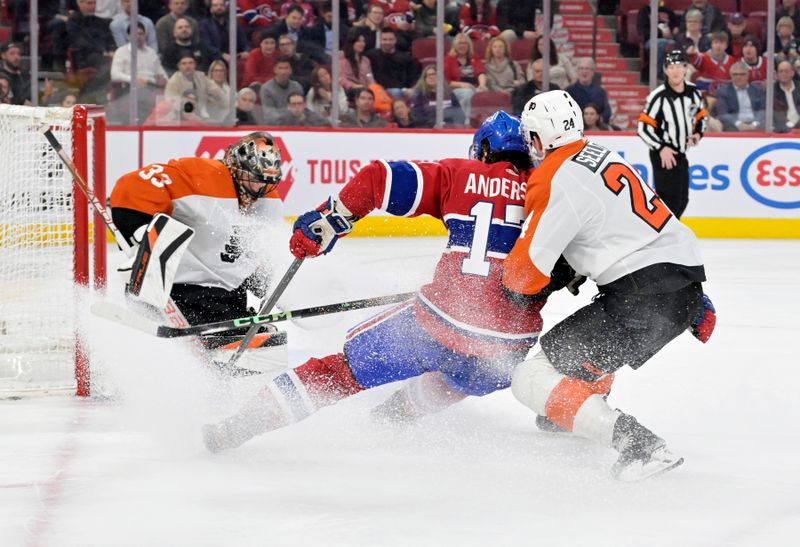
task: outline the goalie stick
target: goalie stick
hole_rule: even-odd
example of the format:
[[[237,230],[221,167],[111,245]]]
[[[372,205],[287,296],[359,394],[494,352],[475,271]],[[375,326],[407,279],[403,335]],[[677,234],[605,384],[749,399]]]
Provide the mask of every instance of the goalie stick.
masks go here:
[[[270,312],[291,281],[303,262],[303,258],[295,258],[269,298],[263,304],[257,315],[264,315]],[[247,331],[239,346],[236,351],[227,362],[227,366],[234,367],[236,363],[244,352],[248,347],[250,342],[257,332],[259,328],[258,324],[253,324]]]
[[[132,247],[120,233],[106,209],[78,172],[77,168],[72,160],[67,154],[48,126],[44,126],[40,129],[45,138],[67,168],[75,182],[86,196],[97,214],[102,218],[105,225],[111,232],[125,255],[129,258],[133,256],[134,251]]]
[[[92,312],[99,316],[121,323],[154,336],[166,338],[213,334],[224,331],[293,319],[300,319],[402,302],[413,298],[416,293],[410,292],[384,296],[376,297],[287,311],[266,315],[257,315],[181,328],[155,324],[148,319],[127,309],[106,301],[97,301],[92,306]]]

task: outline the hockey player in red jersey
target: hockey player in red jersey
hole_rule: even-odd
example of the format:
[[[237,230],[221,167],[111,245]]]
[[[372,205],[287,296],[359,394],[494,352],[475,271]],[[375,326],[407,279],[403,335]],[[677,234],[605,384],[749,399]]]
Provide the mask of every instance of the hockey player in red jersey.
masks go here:
[[[258,251],[247,246],[248,241],[256,241],[267,225],[279,218],[280,202],[275,189],[281,178],[280,154],[271,134],[257,131],[242,138],[228,148],[222,160],[189,157],[172,160],[164,164],[151,164],[122,176],[116,183],[110,197],[113,219],[123,236],[131,243],[138,244],[155,215],[162,213],[194,230],[194,237],[177,267],[170,295],[189,323],[204,323],[242,316],[247,313],[247,290],[263,294],[265,279]]]
[[[665,441],[640,424],[634,417],[611,408],[605,400],[616,370],[626,365],[636,369],[687,328],[704,343],[711,335],[715,321],[714,308],[701,289],[705,274],[697,240],[689,228],[682,224],[644,182],[634,168],[619,155],[584,138],[581,112],[576,102],[564,90],[540,94],[527,103],[522,115],[522,130],[533,156],[542,160],[528,182],[525,206],[527,215],[523,232],[505,262],[503,282],[514,293],[535,297],[548,283],[556,258],[562,255],[579,274],[585,275],[598,283],[599,294],[587,305],[542,335],[539,353],[516,368],[511,389],[519,401],[566,430],[614,448],[621,454],[611,472],[620,480],[637,480],[674,468],[684,461],[667,450]]]
[[[275,378],[235,416],[204,428],[204,441],[211,451],[236,447],[253,436],[301,420],[322,407],[369,388],[430,373],[425,389],[442,394],[438,401],[427,401],[425,412],[434,411],[467,395],[484,395],[509,386],[513,367],[537,341],[544,297],[519,306],[508,299],[501,284],[503,260],[520,234],[525,189],[524,176],[531,163],[519,131],[519,120],[500,111],[488,119],[476,133],[473,146],[473,160],[450,159],[434,162],[376,161],[365,167],[343,187],[337,199],[332,197],[315,210],[298,217],[289,248],[297,258],[314,257],[331,251],[337,239],[350,231],[355,222],[376,208],[401,217],[427,214],[442,219],[448,230],[448,243],[430,283],[422,287],[415,299],[387,310],[349,330],[343,352],[311,360]]]

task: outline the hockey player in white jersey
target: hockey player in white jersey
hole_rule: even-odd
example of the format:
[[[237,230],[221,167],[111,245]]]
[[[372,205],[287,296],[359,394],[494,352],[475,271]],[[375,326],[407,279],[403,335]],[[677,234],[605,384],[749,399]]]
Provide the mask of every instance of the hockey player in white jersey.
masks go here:
[[[564,429],[613,448],[621,453],[611,472],[620,480],[638,480],[672,469],[684,461],[667,449],[665,441],[638,422],[633,416],[611,408],[606,400],[616,370],[626,365],[636,369],[687,328],[704,343],[711,335],[715,321],[714,308],[700,285],[706,278],[696,236],[676,218],[623,157],[584,138],[581,112],[575,100],[565,91],[550,91],[528,101],[522,114],[522,130],[533,157],[541,162],[528,181],[525,207],[526,221],[521,235],[505,262],[503,282],[509,290],[523,296],[534,296],[547,284],[556,259],[562,254],[575,271],[597,282],[599,293],[591,302],[541,336],[539,352],[516,368],[511,388],[517,400]]]

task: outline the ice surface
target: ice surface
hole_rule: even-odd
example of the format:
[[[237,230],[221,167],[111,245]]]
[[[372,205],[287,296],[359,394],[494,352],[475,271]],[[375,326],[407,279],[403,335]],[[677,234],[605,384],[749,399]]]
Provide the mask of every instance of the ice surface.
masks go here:
[[[353,397],[294,426],[255,439],[237,450],[213,456],[200,449],[199,425],[227,414],[259,386],[259,378],[223,384],[194,364],[190,351],[175,340],[158,340],[96,318],[90,320],[93,348],[118,396],[112,401],[52,397],[0,402],[0,546],[166,545],[429,546],[543,545],[550,546],[792,546],[800,544],[800,466],[797,462],[800,449],[800,373],[794,337],[800,335],[800,241],[702,241],[710,282],[705,285],[718,310],[717,332],[705,347],[686,333],[638,371],[620,371],[609,402],[633,414],[665,439],[687,462],[671,473],[644,483],[621,484],[608,477],[614,453],[583,440],[536,431],[532,414],[507,391],[468,401],[404,429],[371,422],[368,411],[395,389],[390,385]],[[286,308],[293,308],[411,290],[427,280],[445,242],[439,238],[344,239],[330,256],[305,262],[283,299]],[[290,363],[339,351],[344,330],[373,312],[366,310],[290,324]],[[594,288],[585,284],[579,298],[558,293],[545,307],[546,328],[589,300]],[[275,274],[290,263],[287,255]]]

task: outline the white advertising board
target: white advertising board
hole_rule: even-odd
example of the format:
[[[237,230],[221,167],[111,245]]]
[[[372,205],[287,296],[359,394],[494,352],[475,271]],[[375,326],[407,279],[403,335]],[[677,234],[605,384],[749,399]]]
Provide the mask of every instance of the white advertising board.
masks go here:
[[[734,138],[725,136],[707,138],[689,152],[691,195],[685,217],[722,218],[800,218],[800,138]],[[431,160],[449,157],[466,157],[471,140],[471,132],[385,132],[272,130],[279,142],[284,156],[284,182],[281,189],[286,215],[297,215],[317,205],[329,195],[334,193],[362,166],[375,159],[406,159]],[[246,132],[213,129],[193,130],[142,129],[141,140],[137,131],[110,130],[107,162],[109,189],[121,174],[136,168],[135,157],[144,165],[184,156],[222,157],[225,147]],[[589,137],[620,153],[638,168],[648,182],[652,183],[651,165],[647,149],[637,136],[629,134],[605,134]]]

